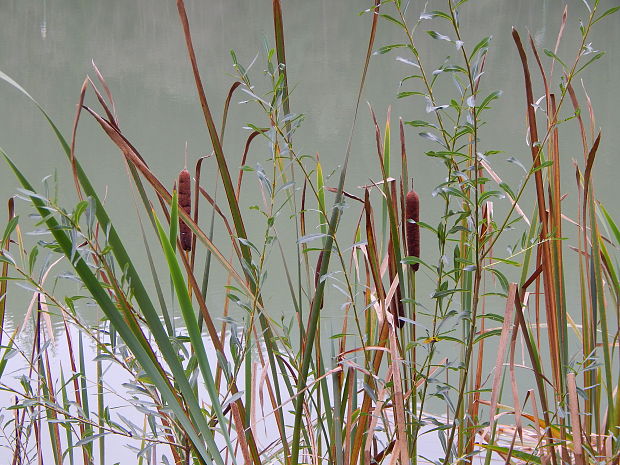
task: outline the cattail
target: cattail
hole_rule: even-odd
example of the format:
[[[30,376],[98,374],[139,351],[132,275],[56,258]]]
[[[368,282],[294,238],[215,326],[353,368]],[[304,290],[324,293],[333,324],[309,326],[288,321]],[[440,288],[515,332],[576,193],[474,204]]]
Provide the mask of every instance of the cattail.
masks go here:
[[[406,226],[407,251],[409,256],[418,257],[420,256],[420,233],[418,221],[419,221],[419,195],[413,190],[408,192],[406,199],[406,217],[407,221]],[[419,262],[412,265],[413,270],[416,271],[419,269]]]
[[[187,215],[191,215],[191,179],[189,171],[187,169],[183,169],[179,174],[178,181],[178,202],[179,206]],[[191,251],[192,245],[192,238],[193,240],[192,232],[188,225],[184,222],[182,218],[179,218],[179,222],[180,240],[183,250],[187,251]]]

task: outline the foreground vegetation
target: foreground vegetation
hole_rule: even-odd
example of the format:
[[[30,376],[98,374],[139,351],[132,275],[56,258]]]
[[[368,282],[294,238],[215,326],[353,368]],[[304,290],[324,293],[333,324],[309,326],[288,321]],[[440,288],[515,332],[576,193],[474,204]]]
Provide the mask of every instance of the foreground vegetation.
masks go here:
[[[46,460],[55,463],[106,463],[106,451],[119,436],[138,444],[138,463],[336,463],[415,463],[427,460],[418,450],[427,437],[436,437],[443,457],[435,463],[618,463],[620,408],[618,349],[620,300],[620,269],[613,253],[620,242],[620,230],[595,195],[592,173],[601,138],[587,94],[574,84],[581,71],[601,56],[589,46],[590,29],[617,10],[599,11],[597,1],[588,6],[573,60],[557,56],[568,15],[561,17],[554,49],[540,53],[532,39],[511,31],[522,66],[530,161],[516,185],[503,181],[493,164],[500,151],[483,149],[479,131],[500,92],[481,93],[490,38],[463,43],[458,18],[467,13],[467,2],[447,0],[441,9],[413,15],[414,6],[399,1],[375,2],[366,13],[370,28],[349,139],[336,186],[328,186],[319,158],[297,153],[293,137],[303,118],[291,110],[280,0],[273,0],[274,48],[265,51],[268,91],[257,96],[253,75],[232,55],[237,76],[228,93],[221,123],[216,123],[202,82],[183,0],[177,0],[179,16],[213,153],[196,161],[191,174],[183,169],[172,192],[125,136],[117,120],[112,94],[98,68],[82,87],[72,137],[67,140],[42,109],[68,158],[78,202],[71,208],[62,207],[54,196],[33,186],[8,154],[2,154],[24,189],[20,192],[49,236],[35,244],[26,243],[13,198],[9,202],[9,220],[1,240],[0,325],[15,281],[32,288],[34,343],[29,354],[16,346],[16,333],[1,332],[0,382],[17,402],[2,410],[4,434],[16,464]],[[382,124],[373,112],[377,159],[376,179],[359,195],[345,190],[353,136],[368,68],[374,53],[397,53],[413,74],[403,76],[401,98],[425,101],[427,121],[407,114],[395,124],[389,113]],[[93,117],[122,154],[138,203],[148,267],[134,264],[105,207],[75,155],[75,137],[83,117]],[[253,125],[241,161],[225,153],[224,136],[229,104],[243,90],[265,115]],[[425,155],[441,161],[446,174],[432,194],[413,190],[426,158],[407,150],[405,127],[412,128],[436,147]],[[125,372],[135,417],[126,420],[109,409],[104,374],[112,364]],[[62,318],[72,371],[68,373],[49,364],[50,333],[44,329],[51,314]],[[225,312],[234,305],[243,311],[243,319],[225,318],[220,326],[206,302],[214,272],[227,275]],[[249,235],[240,197],[249,180],[258,180],[264,228]],[[575,181],[561,179],[560,135],[578,130],[584,158],[574,163]],[[421,28],[454,55],[435,71],[425,64],[415,46]],[[267,304],[270,278],[285,287],[294,316],[289,324],[279,323]],[[81,295],[60,295],[47,279],[67,264],[82,287]],[[320,323],[327,299],[338,299],[345,316],[338,334],[326,334]],[[250,146],[266,140],[271,153],[267,168],[247,160]],[[100,326],[86,326],[76,309],[93,302],[104,317]],[[375,44],[378,26],[400,28],[402,43]],[[5,374],[17,357],[29,366],[19,386],[11,385]],[[220,186],[201,185],[202,165],[218,168]],[[577,282],[566,280],[568,253],[577,255]],[[561,203],[567,190],[578,199],[577,212],[564,212]],[[282,257],[282,276],[267,275],[271,255]],[[415,290],[418,282],[431,279],[433,292],[428,298]],[[229,235],[215,242],[213,232],[215,223],[223,224]],[[85,339],[96,344],[96,359],[85,359]],[[425,211],[438,211],[437,223],[425,222]],[[568,303],[567,289],[578,289],[579,301]],[[275,429],[274,438],[264,438],[262,422]],[[84,103],[88,93],[95,95],[98,109]],[[37,104],[10,76],[0,75]],[[575,230],[576,245],[564,239],[569,228]],[[498,246],[507,241],[513,244],[505,256]],[[521,201],[532,191],[534,207]],[[541,100],[534,96],[536,85],[545,90]],[[452,94],[446,93],[443,82],[454,83]],[[516,361],[521,349],[526,355],[524,363]],[[535,386],[526,391],[518,379]],[[350,234],[341,224],[354,225]],[[87,375],[96,372],[94,385]]]

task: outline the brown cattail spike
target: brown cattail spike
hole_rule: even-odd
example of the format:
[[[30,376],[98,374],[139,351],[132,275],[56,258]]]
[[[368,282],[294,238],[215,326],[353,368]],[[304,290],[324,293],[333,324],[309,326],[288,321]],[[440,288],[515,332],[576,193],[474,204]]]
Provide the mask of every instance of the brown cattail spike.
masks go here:
[[[407,251],[409,256],[420,257],[420,230],[418,222],[419,222],[419,195],[413,190],[408,192],[406,199],[406,217],[407,221],[406,226]],[[419,269],[419,262],[412,265],[413,270],[416,271]]]
[[[183,169],[179,174],[178,181],[178,198],[179,208],[183,210],[187,215],[191,215],[191,179],[189,171],[187,169]],[[180,217],[179,222],[180,240],[183,250],[187,251],[191,251],[192,245],[192,232],[188,225]]]

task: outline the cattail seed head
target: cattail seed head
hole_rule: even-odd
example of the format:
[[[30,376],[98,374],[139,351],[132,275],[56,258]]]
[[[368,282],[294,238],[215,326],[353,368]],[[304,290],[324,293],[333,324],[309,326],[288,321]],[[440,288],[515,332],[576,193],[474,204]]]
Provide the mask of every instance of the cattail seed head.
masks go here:
[[[419,222],[419,195],[413,190],[408,192],[406,199],[406,217],[407,221],[406,226],[407,251],[409,256],[420,257],[420,230],[418,222]],[[416,271],[419,269],[419,262],[412,265],[413,270]]]
[[[191,179],[189,171],[187,169],[183,169],[179,174],[178,179],[178,198],[179,208],[183,210],[187,215],[191,215]],[[179,222],[180,240],[183,250],[191,252],[193,235],[191,230],[188,225],[184,222],[182,218],[179,218]]]

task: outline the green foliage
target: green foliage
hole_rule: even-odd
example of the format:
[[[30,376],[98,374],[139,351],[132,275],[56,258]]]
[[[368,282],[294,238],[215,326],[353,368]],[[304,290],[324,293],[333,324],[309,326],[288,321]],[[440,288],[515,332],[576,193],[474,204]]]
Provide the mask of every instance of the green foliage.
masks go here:
[[[21,221],[11,202],[1,242],[0,333],[10,284],[17,282],[33,293],[34,342],[30,356],[17,350],[15,335],[6,334],[0,355],[0,380],[16,354],[29,365],[29,376],[22,376],[12,419],[14,456],[27,459],[28,446],[45,422],[55,463],[103,462],[113,437],[133,442],[140,463],[148,463],[157,446],[166,450],[162,463],[285,463],[418,463],[418,442],[434,431],[444,452],[439,464],[471,463],[473,456],[499,457],[507,463],[597,463],[597,456],[618,457],[620,410],[617,334],[620,270],[611,246],[620,246],[620,229],[594,195],[592,170],[601,137],[587,136],[573,81],[583,69],[602,57],[588,42],[592,26],[618,9],[597,13],[598,1],[588,5],[574,62],[563,61],[553,49],[543,53],[562,67],[563,78],[553,80],[551,67],[545,68],[533,40],[527,50],[516,30],[512,33],[523,70],[529,135],[529,148],[531,162],[508,159],[524,170],[517,184],[503,180],[496,162],[504,148],[486,148],[481,129],[503,93],[482,91],[491,36],[464,42],[459,18],[467,14],[465,1],[448,0],[446,10],[420,11],[399,1],[374,3],[351,129],[335,189],[318,158],[299,154],[292,140],[304,117],[291,112],[285,49],[283,12],[279,0],[273,0],[274,48],[266,44],[264,80],[255,83],[255,72],[231,53],[235,75],[225,103],[221,128],[216,126],[202,82],[184,3],[177,4],[202,111],[224,193],[225,210],[215,201],[217,186],[200,185],[201,158],[195,166],[193,212],[186,212],[127,139],[111,110],[111,95],[98,69],[99,84],[88,82],[83,89],[79,108],[92,116],[122,153],[141,203],[135,214],[148,217],[151,230],[140,230],[149,261],[148,272],[132,261],[100,198],[57,126],[24,89],[2,72],[0,77],[28,97],[43,113],[66,154],[78,194],[73,208],[63,208],[46,186],[40,194],[8,154],[1,153],[23,188],[20,192],[47,237],[33,244],[23,239]],[[427,112],[421,118],[406,107],[397,137],[390,111],[382,124],[371,108],[376,140],[377,179],[359,196],[345,190],[353,136],[368,69],[376,46],[378,55],[398,50],[410,55],[396,59],[417,69],[402,79],[395,99],[420,100]],[[244,91],[261,112],[260,121],[247,123],[251,130],[235,183],[223,141],[229,105],[237,90]],[[584,165],[576,168],[579,211],[568,214],[563,210],[559,137],[576,125],[583,135]],[[125,386],[142,424],[106,408],[105,367],[120,367],[130,379]],[[71,375],[50,367],[45,326],[52,312],[61,318],[71,359]],[[441,163],[446,171],[431,193],[418,191],[422,222],[409,212],[407,199],[427,161]],[[215,271],[227,277],[222,305],[226,312],[219,329],[207,304],[222,294],[208,282]],[[418,54],[419,42],[431,37],[438,54],[450,47],[445,61],[435,70]],[[527,57],[534,56],[545,85],[545,112],[537,112],[532,89],[535,84]],[[279,319],[269,303],[273,281],[295,313]],[[377,44],[377,28],[384,24],[402,31],[398,44]],[[246,159],[254,139],[266,143],[271,153],[266,163]],[[258,415],[276,431],[271,446],[262,449],[256,422]],[[100,325],[87,327],[77,309],[88,304],[102,313]],[[578,283],[566,282],[567,252],[577,250]],[[178,246],[179,220],[195,235],[192,252]],[[259,196],[246,213],[240,201],[241,191],[254,182]],[[77,281],[79,292],[65,296],[47,277]],[[342,328],[328,328],[325,306],[342,308]],[[572,247],[562,231],[567,217],[576,217],[577,245]],[[421,137],[431,146],[424,155],[407,152],[407,142]],[[412,224],[422,232],[420,257],[410,248]],[[94,370],[85,356],[85,337],[97,346]],[[214,221],[226,228],[229,237],[213,242]],[[259,215],[263,226],[246,230],[246,215]],[[89,90],[98,98],[100,110],[82,105]],[[517,372],[537,388],[520,394]],[[521,209],[528,191],[537,197],[531,213]],[[579,303],[568,303],[567,287],[579,288]],[[512,411],[509,421],[498,413],[501,409]],[[528,361],[514,362],[519,349]],[[61,275],[59,262],[72,271]],[[355,224],[353,234],[340,224]],[[87,380],[95,372],[96,388]],[[175,327],[176,311],[183,321]]]

